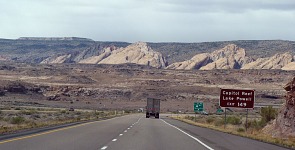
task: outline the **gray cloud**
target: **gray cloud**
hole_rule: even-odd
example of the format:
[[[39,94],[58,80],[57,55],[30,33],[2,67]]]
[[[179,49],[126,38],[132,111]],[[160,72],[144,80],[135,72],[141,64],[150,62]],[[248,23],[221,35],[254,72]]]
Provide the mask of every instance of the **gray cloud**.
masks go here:
[[[245,1],[227,0],[212,0],[208,1],[188,0],[97,0],[48,0],[44,1],[38,0],[14,0],[8,1],[0,0],[0,38],[16,38],[22,36],[78,36],[91,38],[95,40],[124,41],[134,42],[135,41],[150,41],[157,42],[166,41],[191,42],[210,41],[229,40],[252,39],[278,39],[295,40],[293,27],[295,26],[295,1],[291,0],[284,0],[280,1],[274,0],[249,0]]]

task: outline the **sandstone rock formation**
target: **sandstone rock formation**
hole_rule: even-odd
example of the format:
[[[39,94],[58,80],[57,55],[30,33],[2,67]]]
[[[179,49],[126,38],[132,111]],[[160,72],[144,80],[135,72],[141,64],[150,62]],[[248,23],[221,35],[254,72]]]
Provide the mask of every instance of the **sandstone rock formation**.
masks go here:
[[[41,64],[55,64],[64,63],[71,58],[71,54],[66,54],[68,55],[63,55],[55,57],[50,57],[42,61]]]
[[[101,54],[97,56],[92,56],[87,58],[80,61],[79,62],[79,63],[86,64],[96,64],[103,60],[104,59],[111,55],[111,52],[115,49],[113,49],[110,47],[106,48],[105,48]]]
[[[263,131],[269,134],[272,134],[273,137],[288,137],[290,136],[295,137],[295,76],[292,81],[287,84],[284,88],[287,92],[285,97],[286,99],[285,103],[284,104],[280,110],[278,115],[276,119],[273,122],[273,123],[267,126],[263,129]]]
[[[138,42],[128,46],[125,48],[117,48],[113,46],[106,47],[97,54],[99,55],[95,55],[88,57],[82,56],[82,54],[80,53],[86,53],[84,52],[79,53],[75,54],[67,54],[56,56],[52,56],[45,59],[40,63],[42,64],[48,64],[67,63],[71,63],[75,62],[85,64],[116,64],[133,63],[137,64],[146,65],[158,68],[162,68],[166,67],[166,61],[162,54],[151,49],[151,47],[147,46],[147,43],[142,42]]]
[[[195,55],[192,59],[187,61],[174,63],[168,66],[167,68],[170,69],[198,69],[202,70],[223,69],[239,69],[244,65],[247,63],[251,62],[250,58],[246,57],[246,53],[245,50],[233,44],[229,44],[223,48],[215,51],[210,54],[206,53]]]
[[[245,66],[240,69],[280,69],[284,67],[286,65],[292,62],[293,60],[293,55],[292,57],[291,53],[287,52],[288,53],[281,54],[277,54],[272,57],[262,58],[260,58],[255,61],[245,65]],[[285,68],[286,69],[289,67]]]
[[[295,70],[295,62],[291,62],[289,63],[280,69],[285,70]]]
[[[177,62],[172,64],[167,67],[167,69],[183,69],[187,70],[192,69],[206,70],[219,69],[274,69],[291,70],[295,70],[295,57],[289,52],[281,54],[278,53],[271,57],[259,58],[254,60],[250,57],[246,56],[246,53],[244,49],[237,46],[233,44],[229,44],[223,48],[215,51],[211,53],[204,53],[195,55],[192,59],[181,62]]]
[[[221,58],[213,62],[208,64],[208,65],[201,67],[200,70],[205,70],[220,69],[238,69],[238,64],[236,60],[235,61],[234,57],[231,57],[227,58]]]
[[[182,69],[186,70],[195,69],[199,69],[203,66],[206,65],[211,62],[210,55],[209,53],[202,53],[204,54],[199,54],[194,56],[192,59],[185,61],[181,62],[177,62],[172,64],[165,68],[170,69]]]
[[[147,44],[143,42],[138,42],[125,47],[127,48],[122,48],[115,50],[111,52],[110,56],[107,57],[99,62],[97,63],[100,64],[115,64],[132,63],[144,65],[146,65],[158,68],[163,68],[166,66],[166,62],[164,58],[161,53],[155,51],[150,48],[152,47],[147,46]]]

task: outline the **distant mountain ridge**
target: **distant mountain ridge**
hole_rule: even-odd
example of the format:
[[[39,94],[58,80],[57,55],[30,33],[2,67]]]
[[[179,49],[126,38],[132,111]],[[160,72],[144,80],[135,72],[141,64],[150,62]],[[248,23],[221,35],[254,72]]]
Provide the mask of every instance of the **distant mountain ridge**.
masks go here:
[[[53,41],[60,40],[60,41],[64,40],[64,41],[68,40],[72,40],[85,41],[94,41],[91,39],[86,38],[74,37],[21,37],[17,39],[20,40],[36,40],[43,41],[41,40],[48,41]]]
[[[0,39],[0,61],[11,61],[29,63],[85,63],[94,64],[107,63],[111,64],[132,63],[147,65],[159,68],[176,69],[198,69],[202,70],[221,69],[275,69],[294,70],[294,65],[295,41],[269,40],[260,40],[230,41],[213,42],[191,43],[151,43],[139,42],[134,44],[125,42],[105,42],[95,41],[86,38],[72,37],[23,37],[15,40],[7,39]]]
[[[282,53],[283,54],[278,53],[271,57],[269,57],[254,59],[250,56],[246,55],[245,49],[239,47],[233,44],[229,44],[223,48],[215,51],[211,53],[204,53],[195,55],[192,59],[181,62],[177,62],[170,65],[165,68],[170,69],[183,69],[187,70],[196,69],[202,70],[225,69],[276,69],[291,70],[295,70],[293,66],[295,59],[295,55],[293,56],[290,52]]]

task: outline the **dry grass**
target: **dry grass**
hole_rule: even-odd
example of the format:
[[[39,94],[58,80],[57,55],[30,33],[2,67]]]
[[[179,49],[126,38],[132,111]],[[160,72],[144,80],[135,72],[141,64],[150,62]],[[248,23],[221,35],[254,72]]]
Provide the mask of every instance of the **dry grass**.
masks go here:
[[[237,125],[226,124],[226,128],[224,128],[224,125],[220,124],[217,125],[213,123],[213,121],[210,123],[208,123],[204,121],[199,122],[195,122],[192,120],[188,119],[185,117],[175,117],[173,116],[172,118],[189,124],[194,125],[201,127],[208,128],[222,132],[223,132],[236,135],[253,139],[269,143],[294,149],[295,147],[295,137],[290,137],[286,139],[279,138],[275,138],[261,132],[261,130],[258,130],[254,128],[249,128],[246,133],[246,131],[243,131],[241,130],[245,128],[241,128],[241,126]]]
[[[123,115],[124,114],[120,113],[115,114],[113,111],[92,111],[84,112],[78,111],[70,112],[65,110],[61,110],[52,112],[52,111],[47,112],[43,110],[39,110],[35,109],[34,110],[30,109],[31,110],[21,110],[14,112],[3,112],[3,110],[0,114],[0,134],[6,134],[28,129],[44,127],[53,126],[77,122],[85,121],[98,120],[108,118],[110,118]]]

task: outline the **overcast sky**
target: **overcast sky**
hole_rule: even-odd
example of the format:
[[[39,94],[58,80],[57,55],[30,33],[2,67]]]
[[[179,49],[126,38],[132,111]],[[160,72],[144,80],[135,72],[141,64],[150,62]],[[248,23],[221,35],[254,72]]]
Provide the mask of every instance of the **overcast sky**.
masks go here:
[[[137,41],[160,42],[194,42],[215,41],[238,40],[270,40],[274,39],[291,40],[295,41],[295,0],[245,0],[241,1],[237,0],[0,0],[0,38],[37,37],[72,37],[70,36],[90,38],[97,41],[120,41],[133,42]]]

